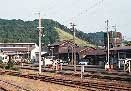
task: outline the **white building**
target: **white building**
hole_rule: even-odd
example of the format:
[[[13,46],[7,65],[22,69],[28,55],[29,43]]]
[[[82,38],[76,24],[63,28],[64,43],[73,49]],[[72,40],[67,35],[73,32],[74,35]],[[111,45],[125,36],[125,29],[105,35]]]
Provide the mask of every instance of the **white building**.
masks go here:
[[[28,59],[26,58],[30,59],[34,61],[38,61],[39,53],[39,46],[35,43],[0,43],[0,48],[4,54],[9,55],[17,55],[21,56],[26,59]],[[43,55],[43,52],[42,53]]]

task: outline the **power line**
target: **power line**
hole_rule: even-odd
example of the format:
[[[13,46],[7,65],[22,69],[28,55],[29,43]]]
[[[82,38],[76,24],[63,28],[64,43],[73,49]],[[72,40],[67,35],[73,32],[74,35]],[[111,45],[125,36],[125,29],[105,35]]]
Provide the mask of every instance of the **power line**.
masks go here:
[[[89,11],[102,3],[104,2],[102,1],[104,0],[100,1],[94,4],[87,9],[86,10],[85,9],[83,13],[81,12],[80,14],[84,14],[85,11],[85,13],[89,12]]]
[[[75,18],[80,17],[82,15],[86,14],[91,10],[95,8],[99,5],[103,3],[104,1],[105,0],[101,0],[91,6],[87,9],[86,9],[81,12],[77,14]]]
[[[74,15],[73,19],[74,21],[79,17],[82,15],[86,14],[90,11],[98,6],[104,2],[104,0],[100,0],[94,4],[87,9],[84,9],[79,12],[77,13],[79,14]],[[67,20],[64,21],[66,22],[70,22],[72,19],[72,15],[70,18],[69,16]],[[68,6],[72,4],[75,5],[77,4],[75,3],[77,2],[73,1],[69,4],[68,5]],[[48,8],[48,10],[52,10],[54,7],[55,6],[50,6],[52,7]],[[56,15],[57,14],[56,11],[54,11],[49,14],[55,14]],[[62,7],[61,10],[64,10]],[[60,15],[56,16],[59,17],[60,17]],[[66,7],[67,7],[67,6],[66,5]],[[65,8],[65,7],[64,6],[64,8]]]

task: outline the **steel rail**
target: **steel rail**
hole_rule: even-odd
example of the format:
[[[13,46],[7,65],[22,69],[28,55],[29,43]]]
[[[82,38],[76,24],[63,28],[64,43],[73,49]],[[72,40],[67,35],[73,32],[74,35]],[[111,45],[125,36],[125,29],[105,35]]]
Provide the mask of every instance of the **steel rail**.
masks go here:
[[[60,77],[56,78],[51,76],[42,75],[34,74],[21,74],[17,72],[8,72],[7,70],[8,75],[17,76],[26,78],[35,80],[39,80],[41,81],[53,83],[62,85],[67,86],[78,88],[83,89],[89,90],[96,91],[97,88],[97,90],[108,91],[106,90],[110,91],[108,90],[119,91],[131,91],[131,86],[127,86],[125,85],[123,86],[119,84],[114,84],[114,85],[107,82],[99,83],[101,82],[93,82],[87,81],[85,82],[81,81],[77,81],[65,79],[59,78]]]

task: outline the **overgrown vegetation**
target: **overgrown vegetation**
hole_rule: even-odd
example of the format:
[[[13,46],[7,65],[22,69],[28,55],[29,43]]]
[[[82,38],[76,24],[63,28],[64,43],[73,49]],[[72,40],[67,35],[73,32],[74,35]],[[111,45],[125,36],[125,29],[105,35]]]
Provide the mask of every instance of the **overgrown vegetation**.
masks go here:
[[[15,65],[13,61],[11,61],[7,63],[3,63],[1,59],[0,61],[0,68],[5,69],[18,71],[19,70],[18,66]]]

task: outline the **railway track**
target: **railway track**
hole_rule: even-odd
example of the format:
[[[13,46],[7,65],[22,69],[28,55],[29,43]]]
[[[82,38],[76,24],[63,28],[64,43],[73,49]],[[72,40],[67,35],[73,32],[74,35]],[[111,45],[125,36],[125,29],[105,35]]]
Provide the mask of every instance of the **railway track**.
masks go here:
[[[87,71],[86,69],[86,72],[83,74],[84,78],[88,77],[86,78],[90,77],[91,78],[104,79],[109,80],[113,81],[111,80],[120,81],[131,82],[131,75],[127,74],[129,73],[120,74],[117,72],[116,74],[115,72],[113,73],[107,72],[102,70],[98,72],[96,69],[94,72],[94,68],[92,71],[91,69]],[[80,77],[80,74],[81,76],[79,69],[78,71],[79,73],[78,74],[73,72],[69,73],[66,71],[70,71],[71,68],[71,70],[75,67],[69,66],[69,69],[68,66],[65,66],[63,70],[58,72],[59,74],[66,75],[70,75],[78,77]],[[37,70],[38,72],[38,68],[36,67],[32,67],[26,66],[28,67],[25,66],[20,68],[22,69]],[[54,68],[54,70],[52,69],[50,69],[42,68],[42,72],[48,72],[55,73],[56,72]]]
[[[96,81],[92,82],[87,80],[88,81],[78,80],[73,80],[65,79],[61,77],[55,77],[43,75],[33,74],[22,74],[18,72],[14,71],[0,71],[0,74],[5,74],[9,75],[22,77],[30,79],[43,81],[46,82],[54,83],[56,84],[68,86],[82,89],[85,89],[89,91],[97,91],[95,90],[102,91],[131,91],[131,86],[126,84],[119,84],[115,83],[111,82],[113,83],[105,82],[94,82]]]
[[[0,91],[9,91],[3,87],[0,87]]]
[[[0,80],[0,86],[1,84],[0,89],[0,91],[2,90],[3,91],[11,91],[10,88],[13,88],[13,91],[33,91],[28,89],[27,89],[15,83],[3,80]]]

